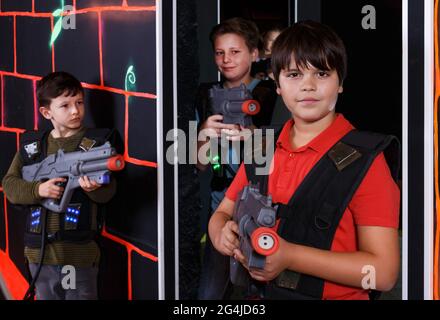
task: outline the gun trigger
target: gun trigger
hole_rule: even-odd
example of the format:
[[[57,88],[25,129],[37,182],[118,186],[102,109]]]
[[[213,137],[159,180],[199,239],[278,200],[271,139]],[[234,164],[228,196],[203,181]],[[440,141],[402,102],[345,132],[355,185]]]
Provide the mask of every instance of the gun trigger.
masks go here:
[[[95,147],[96,141],[91,139],[90,139],[86,137],[83,137],[79,146],[80,149],[86,152],[90,150],[94,145]]]

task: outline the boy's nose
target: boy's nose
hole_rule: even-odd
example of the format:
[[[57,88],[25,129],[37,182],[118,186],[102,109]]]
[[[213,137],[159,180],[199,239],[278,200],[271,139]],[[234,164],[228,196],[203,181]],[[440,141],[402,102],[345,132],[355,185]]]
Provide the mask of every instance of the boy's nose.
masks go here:
[[[231,60],[229,54],[225,53],[223,57],[223,62],[226,63],[230,62]]]
[[[311,91],[316,89],[316,86],[313,78],[311,77],[304,77],[301,89],[304,91]]]
[[[79,113],[79,109],[78,106],[74,105],[73,105],[71,109],[72,114],[77,114]]]

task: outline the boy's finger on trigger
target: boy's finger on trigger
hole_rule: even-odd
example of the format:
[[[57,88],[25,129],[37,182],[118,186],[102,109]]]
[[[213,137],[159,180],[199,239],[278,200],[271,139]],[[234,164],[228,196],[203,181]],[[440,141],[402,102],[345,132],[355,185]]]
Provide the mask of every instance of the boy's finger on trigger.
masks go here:
[[[223,120],[223,116],[220,114],[216,114],[214,115],[213,115],[209,117],[211,119],[209,120],[216,121]]]
[[[238,234],[239,233],[239,229],[237,224],[235,222],[231,221],[231,227],[230,225],[231,230]]]

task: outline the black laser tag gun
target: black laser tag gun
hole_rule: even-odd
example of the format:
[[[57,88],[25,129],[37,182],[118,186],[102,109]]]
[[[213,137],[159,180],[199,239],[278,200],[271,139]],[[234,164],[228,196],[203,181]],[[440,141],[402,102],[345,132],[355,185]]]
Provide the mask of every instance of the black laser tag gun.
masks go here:
[[[59,213],[65,212],[75,189],[79,187],[79,177],[87,175],[90,180],[94,180],[99,184],[110,184],[110,171],[119,171],[123,169],[125,165],[123,157],[117,154],[115,150],[108,141],[104,145],[92,148],[87,151],[80,151],[65,153],[61,148],[58,152],[47,157],[42,162],[22,167],[22,178],[27,181],[46,181],[53,178],[62,177],[67,179],[64,192],[60,200],[46,198],[41,201],[41,205],[47,209]]]
[[[251,93],[243,83],[239,87],[231,88],[221,88],[220,85],[214,85],[209,91],[209,95],[214,114],[219,114],[223,115],[223,123],[228,124],[239,124],[245,127],[252,125],[252,118],[250,117],[260,112],[260,105],[258,101],[252,99]]]
[[[245,186],[239,194],[234,208],[233,219],[238,225],[239,229],[239,234],[240,250],[247,259],[249,268],[256,268],[263,269],[265,265],[266,257],[276,252],[279,247],[279,238],[276,232],[273,228],[276,224],[276,208],[272,206],[272,200],[271,196],[265,196],[260,193],[258,185],[254,185],[250,184]],[[233,284],[239,286],[245,286],[249,278],[248,272],[238,261],[231,257],[230,260],[230,279]]]

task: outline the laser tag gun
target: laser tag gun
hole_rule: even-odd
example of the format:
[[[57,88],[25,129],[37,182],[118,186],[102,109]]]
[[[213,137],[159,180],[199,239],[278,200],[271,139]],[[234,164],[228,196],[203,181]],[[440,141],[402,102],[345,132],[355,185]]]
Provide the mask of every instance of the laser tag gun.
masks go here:
[[[247,259],[249,268],[256,268],[263,269],[265,265],[266,257],[276,252],[279,247],[279,239],[277,233],[273,228],[276,223],[276,207],[272,207],[272,200],[271,196],[265,196],[260,193],[258,185],[254,185],[250,184],[244,187],[238,195],[237,201],[234,208],[233,219],[238,225],[239,229],[239,234],[240,250]],[[231,257],[230,260],[230,279],[233,284],[239,286],[246,286],[249,276],[248,272],[238,261]]]
[[[214,85],[209,91],[209,96],[214,114],[219,114],[223,115],[223,123],[228,124],[239,124],[244,127],[252,126],[252,120],[251,116],[256,115],[260,110],[260,105],[258,101],[252,99],[252,94],[242,83],[239,87],[231,88],[223,88],[219,85]],[[216,176],[223,177],[224,175],[224,169],[230,171],[230,169],[221,164],[220,155],[216,155],[210,159],[213,171]],[[232,171],[232,177],[236,173]]]
[[[80,151],[65,153],[61,148],[58,152],[47,157],[42,162],[22,167],[22,178],[27,181],[46,181],[53,178],[62,177],[67,179],[64,192],[60,200],[47,198],[41,201],[41,205],[49,210],[58,213],[65,212],[72,197],[74,190],[79,187],[79,177],[87,175],[90,180],[94,180],[99,184],[110,184],[110,171],[119,171],[123,169],[125,165],[123,157],[117,154],[115,150],[108,141],[104,145],[92,148],[87,151]]]
[[[209,91],[209,96],[214,114],[219,114],[223,115],[223,123],[228,124],[239,124],[245,127],[252,125],[252,121],[251,116],[256,115],[260,110],[260,105],[258,101],[252,99],[251,93],[243,83],[239,87],[231,88],[221,88],[220,85],[214,85]]]

